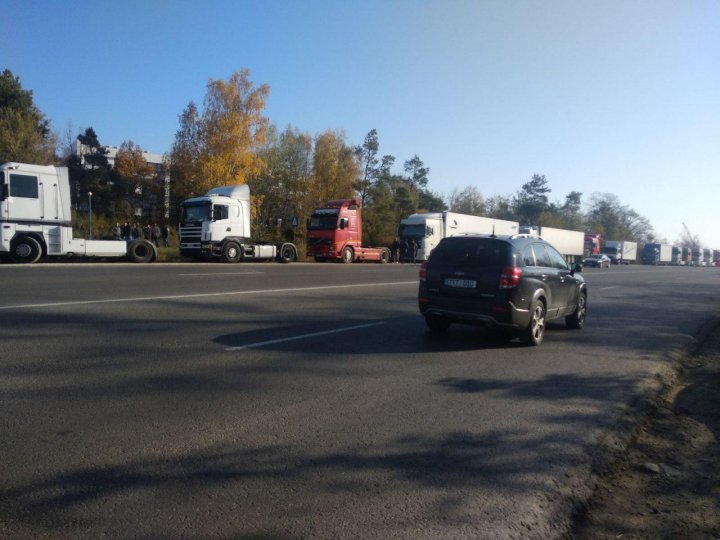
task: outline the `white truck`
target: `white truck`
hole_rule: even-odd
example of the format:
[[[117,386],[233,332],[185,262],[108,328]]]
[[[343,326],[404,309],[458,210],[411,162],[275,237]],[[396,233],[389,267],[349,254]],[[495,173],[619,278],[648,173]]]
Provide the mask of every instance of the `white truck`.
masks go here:
[[[401,220],[398,230],[399,250],[399,258],[400,262],[426,261],[433,249],[443,238],[466,233],[483,234],[512,235],[519,233],[519,223],[486,217],[467,215],[445,211],[443,212],[419,213],[413,214]]]
[[[601,252],[608,256],[613,264],[628,264],[635,263],[637,259],[637,243],[629,241],[619,241],[607,240]]]
[[[567,230],[554,228],[543,226],[520,226],[520,234],[534,234],[542,238],[551,244],[570,262],[578,262],[584,255],[585,233],[580,231]]]
[[[120,240],[94,240],[74,238],[71,222],[70,188],[67,167],[33,165],[13,162],[0,166],[0,255],[8,255],[13,262],[31,264],[45,257],[67,256],[90,257],[127,257],[134,262],[151,262],[157,258],[157,248],[150,242],[141,238],[128,242]]]
[[[217,259],[227,263],[234,263],[244,260],[276,260],[287,264],[297,259],[298,250],[292,242],[272,243],[250,239],[250,191],[248,185],[238,185],[213,188],[203,196],[185,200],[181,206],[180,241],[180,255],[197,259]]]
[[[672,259],[672,250],[673,246],[669,244],[653,243],[647,243],[643,248],[641,255],[641,260],[643,264],[650,265],[666,265],[671,263]]]

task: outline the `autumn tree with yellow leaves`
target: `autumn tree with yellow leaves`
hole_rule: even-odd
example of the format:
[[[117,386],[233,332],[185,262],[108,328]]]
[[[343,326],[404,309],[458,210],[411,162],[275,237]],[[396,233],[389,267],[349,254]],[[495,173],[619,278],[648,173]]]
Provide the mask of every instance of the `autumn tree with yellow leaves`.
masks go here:
[[[177,132],[170,156],[171,174],[174,184],[173,191],[178,198],[201,195],[211,188],[219,186],[245,184],[250,177],[258,175],[263,167],[263,162],[257,152],[265,143],[269,121],[263,114],[270,87],[265,84],[255,87],[250,79],[249,70],[242,70],[235,73],[227,80],[209,80],[202,111],[198,110],[194,103],[190,102],[180,116],[180,127]]]

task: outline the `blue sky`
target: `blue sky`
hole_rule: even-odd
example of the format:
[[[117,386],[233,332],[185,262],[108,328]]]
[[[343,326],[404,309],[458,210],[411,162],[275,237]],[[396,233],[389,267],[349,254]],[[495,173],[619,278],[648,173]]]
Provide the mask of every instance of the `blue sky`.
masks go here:
[[[581,191],[586,202],[593,193],[611,193],[650,220],[658,234],[673,242],[680,237],[683,221],[708,247],[720,249],[720,6],[716,0],[532,1],[496,0],[394,1],[211,1],[157,0],[89,1],[1,0],[0,69],[11,68],[59,133],[93,126],[103,144],[118,145],[129,139],[151,152],[168,152],[178,126],[178,115],[191,99],[201,104],[208,79],[224,79],[243,67],[250,70],[252,81],[271,85],[266,114],[280,129],[290,124],[313,135],[330,128],[344,130],[350,144],[359,144],[370,129],[378,129],[382,154],[396,155],[398,165],[417,153],[430,169],[430,189],[443,194],[475,184],[485,196],[514,194],[535,173],[547,175],[552,200],[562,201],[571,190]]]

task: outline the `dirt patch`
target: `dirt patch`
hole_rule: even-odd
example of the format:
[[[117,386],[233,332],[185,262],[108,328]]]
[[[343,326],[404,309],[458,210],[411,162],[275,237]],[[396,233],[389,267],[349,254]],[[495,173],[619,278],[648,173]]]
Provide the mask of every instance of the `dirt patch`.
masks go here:
[[[624,455],[599,480],[598,488],[586,512],[580,519],[571,537],[579,540],[669,538],[720,539],[720,330],[716,328],[697,353],[684,361],[678,382],[657,398],[647,419]]]

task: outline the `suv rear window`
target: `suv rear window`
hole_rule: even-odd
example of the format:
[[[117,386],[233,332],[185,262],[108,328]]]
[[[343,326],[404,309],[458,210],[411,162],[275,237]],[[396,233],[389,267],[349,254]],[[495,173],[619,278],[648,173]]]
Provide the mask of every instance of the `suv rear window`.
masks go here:
[[[511,246],[505,242],[489,238],[462,238],[455,237],[442,240],[432,252],[431,257],[432,262],[440,262],[444,264],[457,265],[466,264],[477,267],[502,267],[509,264]]]

